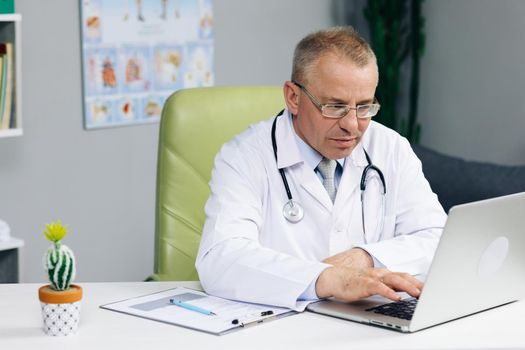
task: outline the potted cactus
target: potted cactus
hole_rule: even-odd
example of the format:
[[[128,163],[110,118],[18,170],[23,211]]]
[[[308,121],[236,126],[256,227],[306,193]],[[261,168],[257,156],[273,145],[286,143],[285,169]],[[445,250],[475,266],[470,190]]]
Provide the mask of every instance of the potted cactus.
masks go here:
[[[47,335],[56,336],[63,336],[76,333],[80,317],[80,304],[82,297],[82,289],[79,285],[71,284],[75,276],[75,259],[73,253],[70,248],[60,242],[67,233],[67,227],[62,225],[59,219],[56,223],[47,224],[43,234],[52,244],[44,256],[43,261],[44,265],[50,284],[43,286],[39,289],[39,294],[44,324],[44,331]]]

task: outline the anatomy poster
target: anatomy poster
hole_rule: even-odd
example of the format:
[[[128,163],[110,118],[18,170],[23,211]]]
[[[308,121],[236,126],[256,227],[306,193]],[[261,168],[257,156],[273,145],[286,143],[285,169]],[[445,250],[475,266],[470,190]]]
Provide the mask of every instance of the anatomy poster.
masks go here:
[[[214,83],[213,60],[213,23],[212,0],[80,0],[81,7],[84,110],[84,124],[86,129],[154,122],[159,122],[162,107],[168,96],[178,89],[193,87],[210,86]]]

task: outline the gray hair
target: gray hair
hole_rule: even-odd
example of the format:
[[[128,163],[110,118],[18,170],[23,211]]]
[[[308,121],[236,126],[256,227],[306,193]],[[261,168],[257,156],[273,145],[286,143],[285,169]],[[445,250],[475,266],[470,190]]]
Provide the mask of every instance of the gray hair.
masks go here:
[[[350,26],[340,27],[334,27],[318,31],[310,34],[303,38],[297,45],[294,51],[292,73],[291,79],[305,84],[307,74],[313,64],[317,62],[320,57],[328,53],[336,54],[348,59],[359,67],[367,66],[371,61],[376,62],[376,57],[369,44]]]

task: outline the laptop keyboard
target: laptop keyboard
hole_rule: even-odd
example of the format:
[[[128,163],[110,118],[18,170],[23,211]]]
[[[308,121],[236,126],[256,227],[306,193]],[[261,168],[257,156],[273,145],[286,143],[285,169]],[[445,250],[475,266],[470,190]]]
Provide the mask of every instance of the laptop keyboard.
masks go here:
[[[418,301],[418,299],[414,298],[408,298],[397,302],[394,302],[377,306],[372,308],[366,309],[366,311],[376,313],[407,320],[411,320],[414,311]]]

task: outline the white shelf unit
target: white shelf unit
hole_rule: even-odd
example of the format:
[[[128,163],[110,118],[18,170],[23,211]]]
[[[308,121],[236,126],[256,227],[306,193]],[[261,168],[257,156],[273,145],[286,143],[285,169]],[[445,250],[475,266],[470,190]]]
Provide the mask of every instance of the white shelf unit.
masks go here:
[[[0,138],[5,137],[19,136],[23,134],[22,123],[21,85],[21,22],[22,18],[20,14],[0,14],[0,42],[9,42],[13,43],[14,63],[14,68],[12,106],[14,115],[15,125],[8,129],[0,129]]]
[[[23,247],[24,245],[24,241],[20,239],[12,237],[10,237],[9,240],[5,241],[0,241],[0,251],[8,250]]]
[[[6,241],[0,241],[0,284],[5,283],[19,283],[19,274],[20,248],[24,246],[24,241],[13,237],[11,237]]]

